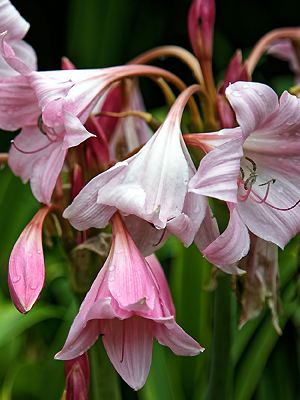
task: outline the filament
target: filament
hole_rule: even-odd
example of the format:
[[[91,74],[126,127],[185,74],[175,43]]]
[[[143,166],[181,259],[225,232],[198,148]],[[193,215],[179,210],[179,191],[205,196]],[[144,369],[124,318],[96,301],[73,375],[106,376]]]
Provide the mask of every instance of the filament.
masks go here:
[[[15,148],[18,151],[24,154],[34,154],[39,152],[47,148],[52,144],[55,142],[53,141],[51,141],[47,144],[37,149],[29,151],[21,149],[15,142],[16,141],[12,140],[11,143]]]

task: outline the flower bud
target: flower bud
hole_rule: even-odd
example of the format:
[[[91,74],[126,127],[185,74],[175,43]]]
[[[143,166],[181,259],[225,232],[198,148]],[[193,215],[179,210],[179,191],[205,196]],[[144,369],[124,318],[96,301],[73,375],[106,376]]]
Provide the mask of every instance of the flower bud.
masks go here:
[[[74,359],[69,360],[65,361],[64,365],[66,384],[66,400],[88,400],[88,393],[90,373],[89,366],[89,362],[88,357],[86,352],[84,354]]]
[[[194,0],[190,8],[188,18],[188,27],[189,35],[193,50],[195,54],[199,60],[207,59],[211,59],[212,55],[213,33],[215,18],[215,0]]]
[[[40,294],[44,283],[45,274],[44,259],[42,244],[42,227],[44,219],[49,211],[49,207],[42,207],[36,214],[23,231],[14,246],[10,256],[9,262],[8,281],[11,297],[17,309],[22,313],[26,313],[32,308]]]

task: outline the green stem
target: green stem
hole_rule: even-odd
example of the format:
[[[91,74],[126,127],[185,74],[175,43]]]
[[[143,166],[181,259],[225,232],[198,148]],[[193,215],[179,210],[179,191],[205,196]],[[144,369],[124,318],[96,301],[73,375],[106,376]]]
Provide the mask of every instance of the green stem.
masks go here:
[[[212,347],[212,352],[210,372],[210,376],[206,400],[231,400],[232,376],[232,363],[230,355],[231,343],[231,333],[232,325],[231,321],[232,317],[231,304],[231,291],[230,276],[223,274],[218,277],[218,285],[215,292],[214,301],[214,311]]]
[[[108,358],[102,343],[98,342],[91,348],[89,352],[90,368],[91,372],[90,395],[89,400],[121,400],[121,396],[120,383],[116,372],[110,362]]]

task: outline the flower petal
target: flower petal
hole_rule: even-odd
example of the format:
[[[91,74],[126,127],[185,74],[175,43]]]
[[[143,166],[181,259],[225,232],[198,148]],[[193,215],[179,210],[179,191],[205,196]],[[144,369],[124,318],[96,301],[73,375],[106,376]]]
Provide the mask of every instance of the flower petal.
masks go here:
[[[127,311],[133,311],[137,313],[142,312],[150,312],[154,309],[157,291],[153,283],[153,278],[149,269],[147,262],[138,250],[128,232],[120,216],[116,213],[112,219],[114,237],[111,250],[109,256],[105,265],[108,270],[108,285],[111,295],[117,302],[119,307]]]
[[[11,131],[16,130],[23,126],[36,124],[40,112],[35,94],[25,77],[19,75],[12,77],[0,79],[0,128]]]
[[[169,220],[167,224],[167,230],[171,233],[177,236],[184,244],[187,247],[191,245],[198,230],[204,218],[206,210],[207,204],[207,200],[204,196],[193,193],[188,193],[186,196],[184,205],[182,213],[178,216],[173,219]]]
[[[13,40],[22,39],[26,34],[30,26],[28,22],[23,18],[9,0],[2,0],[0,3],[0,32],[8,31],[8,36],[9,40]]]
[[[66,342],[62,350],[55,355],[55,359],[62,360],[70,360],[80,356],[88,350],[96,341],[100,333],[100,325],[98,320],[91,320],[87,322],[87,323],[81,331],[76,336],[72,331],[72,327]]]
[[[23,231],[14,246],[9,261],[9,266],[8,277],[10,293],[15,305],[20,312],[25,313],[31,309],[39,296],[44,284],[45,272],[44,259],[42,243],[42,228],[43,222],[50,208],[45,207],[39,210]]]
[[[202,252],[205,257],[212,263],[221,268],[224,272],[236,274],[243,273],[234,263],[238,261],[248,253],[250,245],[250,241],[248,231],[237,211],[236,207],[230,206],[230,221],[225,231],[207,247]]]
[[[237,181],[240,171],[240,160],[243,155],[242,145],[243,143],[241,139],[236,139],[221,145],[210,152],[201,160],[198,170],[194,176],[190,181],[189,186],[189,191],[211,197],[217,198],[224,201],[237,202]]]
[[[54,147],[48,139],[46,135],[42,134],[36,126],[26,126],[21,132],[14,140],[14,145],[11,146],[9,153],[9,158],[8,163],[14,174],[20,177],[24,183],[28,181],[32,175],[34,164],[38,161],[40,157],[49,157],[52,151],[53,146]],[[37,152],[38,151],[35,150],[45,148]]]
[[[90,228],[90,227],[101,228],[105,227],[108,223],[110,219],[117,209],[113,207],[97,203],[98,191],[102,187],[113,178],[121,171],[127,168],[128,165],[127,160],[116,164],[108,170],[92,179],[76,197],[70,206],[66,208],[63,214],[63,217],[69,219],[71,224],[78,230],[84,230]]]
[[[185,356],[191,356],[198,355],[199,353],[204,351],[204,348],[201,346],[179,326],[174,319],[165,323],[156,323],[155,328],[155,336],[159,343],[170,348],[175,354]]]
[[[270,241],[282,248],[286,245],[288,241],[300,231],[300,205],[296,205],[300,198],[300,166],[298,157],[282,158],[273,157],[256,153],[247,152],[247,155],[253,159],[258,164],[258,177],[250,195],[246,201],[238,203],[238,212],[250,231],[266,241]],[[260,201],[266,197],[267,185],[264,184],[274,178],[276,183],[271,183],[269,187],[269,192],[264,202]],[[285,210],[291,208],[290,210]]]
[[[158,260],[156,256],[154,254],[146,258],[146,260],[152,272],[153,276],[155,276],[155,280],[157,281],[160,291],[159,293],[161,298],[168,309],[168,314],[175,317],[175,309],[170,291],[163,269]]]
[[[280,158],[284,157],[299,156],[300,152],[300,142],[299,138],[300,132],[300,114],[299,116],[300,99],[292,95],[285,91],[280,98],[280,105],[276,114],[270,116],[259,129],[251,134],[244,143],[244,150],[246,154],[248,151]]]
[[[115,319],[106,322],[104,328],[104,334],[102,338],[104,346],[111,361],[114,367],[124,380],[130,386],[135,390],[139,390],[144,385],[148,375],[151,363],[152,353],[153,331],[153,322],[148,320],[137,317],[122,321]]]
[[[81,143],[87,139],[91,137],[97,136],[87,131],[81,123],[79,119],[72,114],[68,112],[64,112],[64,124],[65,128],[64,143],[64,147],[67,148],[77,146]]]
[[[0,33],[0,51],[2,56],[5,60],[8,65],[7,66],[8,72],[5,72],[5,67],[4,70],[5,76],[10,75],[15,75],[18,73],[25,75],[31,73],[36,67],[36,56],[34,51],[32,47],[23,41],[16,42],[11,44],[7,42],[7,32]],[[15,71],[15,73],[12,72]]]
[[[137,247],[144,257],[148,256],[158,249],[162,247],[169,235],[166,229],[156,229],[152,224],[133,215],[129,215],[124,217],[123,218],[126,226]]]
[[[30,181],[32,191],[35,197],[42,203],[50,205],[51,201],[51,197],[59,175],[62,169],[64,161],[66,154],[66,150],[61,148],[61,143],[53,144],[52,151],[48,158],[45,156],[40,157],[38,161],[34,164],[33,171]]]
[[[226,96],[228,99],[236,114],[236,118],[242,129],[245,138],[265,121],[270,115],[278,110],[278,101],[277,94],[268,86],[263,84],[251,82],[237,82],[228,86],[225,92]]]
[[[168,220],[175,217],[180,214],[183,207],[189,176],[189,162],[182,150],[181,135],[179,124],[171,123],[167,121],[152,137],[139,152],[127,160],[128,164],[127,170],[122,172],[99,190],[98,202],[112,206],[114,206],[124,213],[133,214],[152,223],[160,228],[164,228]]]

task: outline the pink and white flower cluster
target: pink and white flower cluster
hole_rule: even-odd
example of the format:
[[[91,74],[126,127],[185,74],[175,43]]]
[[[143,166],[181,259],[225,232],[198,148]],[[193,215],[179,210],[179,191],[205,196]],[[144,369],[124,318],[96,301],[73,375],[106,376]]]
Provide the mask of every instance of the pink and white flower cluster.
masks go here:
[[[139,76],[161,76],[174,81],[173,75],[161,69],[144,65],[131,65],[93,70],[64,69],[60,71],[36,72],[35,52],[22,40],[29,26],[7,0],[0,0],[0,76],[0,128],[7,130],[22,129],[13,142],[9,154],[9,167],[25,182],[30,181],[33,194],[44,205],[25,229],[13,249],[9,267],[9,284],[13,300],[21,312],[29,311],[40,294],[45,275],[41,241],[42,225],[46,215],[61,204],[55,192],[64,189],[59,177],[63,170],[72,173],[72,202],[64,211],[63,216],[77,229],[90,234],[92,228],[102,229],[112,224],[113,239],[109,255],[86,296],[74,321],[65,345],[55,358],[69,360],[82,356],[101,335],[103,344],[114,367],[128,384],[135,389],[142,388],[150,368],[153,337],[179,355],[196,355],[204,349],[176,324],[174,306],[162,268],[153,253],[171,235],[175,235],[187,247],[194,242],[208,260],[227,273],[243,274],[237,263],[248,253],[250,245],[249,232],[282,248],[300,231],[300,99],[285,91],[279,99],[271,88],[261,83],[238,81],[223,88],[222,94],[229,121],[236,125],[212,132],[203,132],[183,135],[181,130],[182,116],[186,105],[193,95],[203,88],[198,84],[181,91],[164,121],[151,137],[145,122],[121,122],[109,132],[105,131],[104,110],[120,111],[134,108],[141,116],[145,114],[136,83],[131,88],[131,101],[121,105],[121,110],[113,108],[120,89],[115,82]],[[226,202],[230,218],[227,228],[221,233],[208,203],[211,198]],[[127,140],[128,156],[118,158],[117,144],[111,138],[116,131],[131,133],[135,140]],[[211,21],[207,29],[203,26],[204,43],[195,49],[210,54],[214,9],[205,9]],[[98,165],[97,149],[104,154],[114,154],[117,160],[106,160],[112,167],[102,164],[97,171],[85,171],[86,165]],[[186,145],[202,149],[202,157],[197,169]],[[190,14],[190,35],[197,28]],[[91,161],[95,154],[96,164]]]

